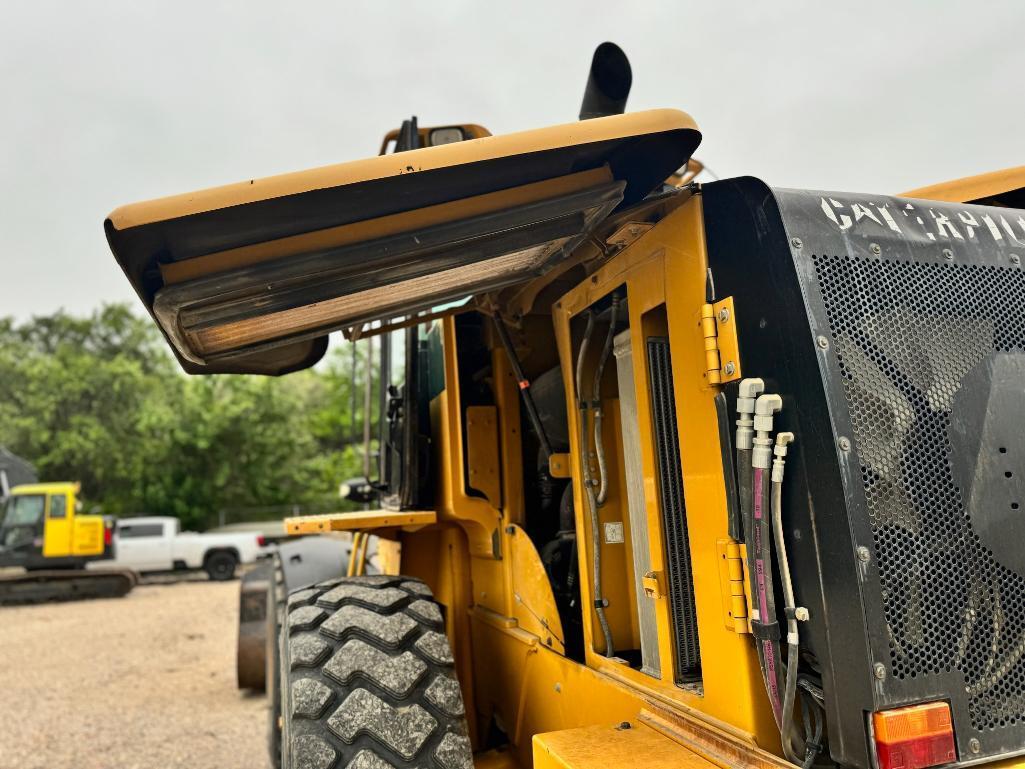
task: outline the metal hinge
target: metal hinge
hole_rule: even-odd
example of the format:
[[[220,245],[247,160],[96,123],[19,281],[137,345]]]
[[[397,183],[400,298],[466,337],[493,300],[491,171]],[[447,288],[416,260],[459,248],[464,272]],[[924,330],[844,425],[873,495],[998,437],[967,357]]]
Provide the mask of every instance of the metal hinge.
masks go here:
[[[739,344],[737,338],[735,312],[732,297],[728,297],[714,304],[704,303],[701,308],[701,327],[706,359],[706,376],[710,384],[720,384],[733,381],[741,378],[739,351]]]
[[[727,629],[737,633],[749,633],[748,604],[745,591],[746,585],[744,570],[744,555],[743,546],[732,539],[725,538],[717,540],[717,550],[719,558],[719,571],[724,623]]]

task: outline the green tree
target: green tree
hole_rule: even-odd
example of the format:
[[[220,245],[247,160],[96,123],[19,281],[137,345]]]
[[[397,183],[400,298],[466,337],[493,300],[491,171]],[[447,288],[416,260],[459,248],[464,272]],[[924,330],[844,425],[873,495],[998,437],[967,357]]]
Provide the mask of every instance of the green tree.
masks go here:
[[[150,448],[150,437],[139,432],[138,418],[150,402],[164,397],[175,382],[171,361],[155,347],[152,333],[123,307],[105,307],[86,319],[75,319],[61,312],[18,326],[7,320],[0,331],[0,441],[33,462],[43,478],[81,481],[86,498],[102,501],[111,512],[128,512],[134,500],[134,486]]]
[[[361,437],[362,413],[352,414],[353,402],[362,410],[362,397],[353,398],[361,389],[366,355],[358,355],[353,369],[352,349],[342,344],[319,368],[280,378],[233,376],[189,377],[181,373],[151,321],[137,316],[125,305],[110,305],[80,319],[61,312],[17,324],[12,319],[0,319],[0,443],[33,462],[44,480],[80,480],[85,498],[113,514],[147,513],[175,515],[188,527],[213,525],[222,509],[250,511],[269,506],[337,505],[338,482],[359,473],[363,461],[353,441],[354,426]]]

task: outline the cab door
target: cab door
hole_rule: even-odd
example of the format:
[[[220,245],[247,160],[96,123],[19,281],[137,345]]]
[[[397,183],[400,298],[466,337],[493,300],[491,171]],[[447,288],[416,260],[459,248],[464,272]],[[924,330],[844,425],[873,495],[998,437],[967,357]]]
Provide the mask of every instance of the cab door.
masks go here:
[[[43,542],[43,556],[47,558],[63,557],[72,555],[72,525],[69,512],[72,504],[66,491],[47,494]]]
[[[42,547],[45,522],[46,498],[45,494],[38,493],[28,494],[24,493],[11,495],[5,504],[3,521],[0,525],[0,543],[4,556],[4,565],[22,565],[39,557]]]

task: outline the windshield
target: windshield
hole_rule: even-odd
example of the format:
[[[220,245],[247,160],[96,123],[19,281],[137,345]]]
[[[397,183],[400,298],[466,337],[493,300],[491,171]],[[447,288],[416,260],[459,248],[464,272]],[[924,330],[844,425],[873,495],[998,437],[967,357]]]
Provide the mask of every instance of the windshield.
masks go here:
[[[43,518],[45,503],[45,496],[40,494],[34,495],[19,495],[10,497],[4,506],[3,527],[26,526],[34,525]]]

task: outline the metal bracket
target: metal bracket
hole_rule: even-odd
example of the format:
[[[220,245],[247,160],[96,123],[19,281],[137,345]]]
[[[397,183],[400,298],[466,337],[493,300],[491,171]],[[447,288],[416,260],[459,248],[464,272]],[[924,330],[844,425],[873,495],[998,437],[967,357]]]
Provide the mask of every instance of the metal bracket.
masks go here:
[[[736,327],[735,311],[732,297],[728,297],[713,304],[706,303],[701,306],[701,318],[700,323],[704,344],[706,363],[706,376],[710,384],[721,384],[738,380],[742,376]]]
[[[645,573],[642,579],[642,587],[646,596],[657,600],[665,596],[664,582],[664,576],[662,572],[658,571],[650,571]]]
[[[566,479],[572,477],[572,469],[570,453],[553,453],[549,459],[549,474],[554,478]]]
[[[646,222],[629,221],[622,225],[606,239],[606,245],[624,248],[640,238],[644,234],[653,228],[653,224]]]

